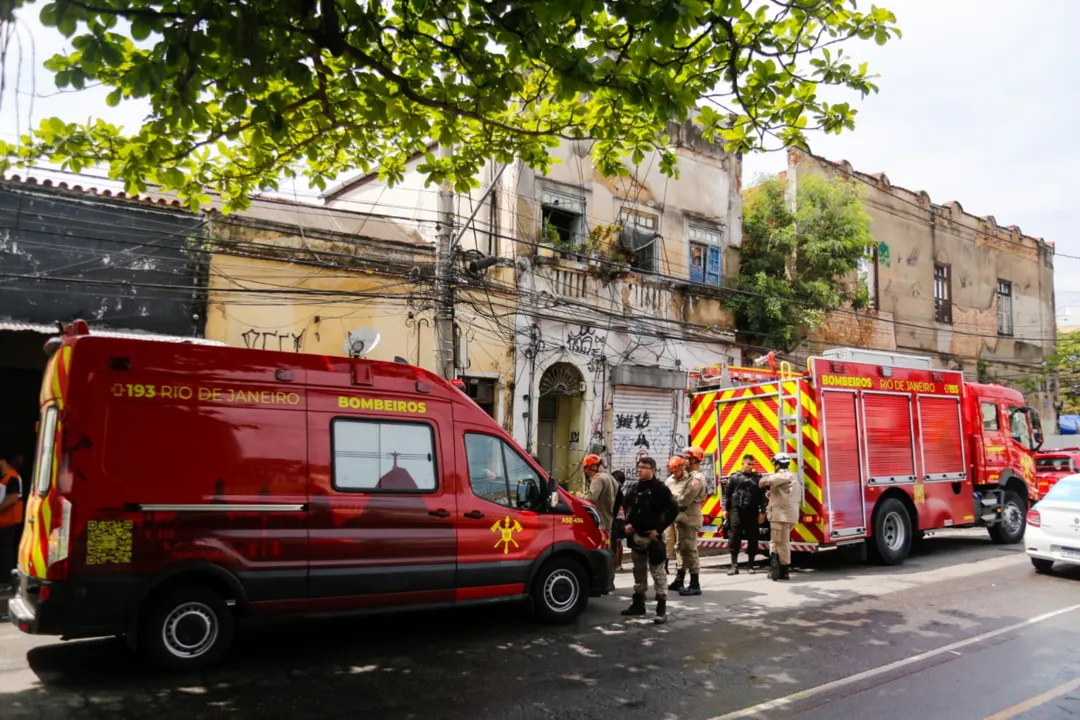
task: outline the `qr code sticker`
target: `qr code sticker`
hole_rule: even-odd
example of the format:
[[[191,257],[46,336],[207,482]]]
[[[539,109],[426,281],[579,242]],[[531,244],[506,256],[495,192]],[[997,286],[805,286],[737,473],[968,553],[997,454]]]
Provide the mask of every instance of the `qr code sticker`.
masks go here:
[[[133,535],[133,522],[129,520],[90,520],[87,527],[87,565],[124,564],[131,564],[132,557]]]

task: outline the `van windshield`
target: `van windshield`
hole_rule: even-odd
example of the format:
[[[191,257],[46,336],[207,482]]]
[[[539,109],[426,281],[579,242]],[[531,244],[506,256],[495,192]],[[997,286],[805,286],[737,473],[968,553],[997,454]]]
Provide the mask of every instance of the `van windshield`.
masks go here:
[[[44,495],[48,493],[51,483],[58,411],[56,405],[50,404],[43,409],[39,430],[35,469],[34,489],[37,495]]]
[[[1067,456],[1061,456],[1059,457],[1041,457],[1036,459],[1036,467],[1041,470],[1064,471],[1070,471],[1072,468],[1070,462],[1071,458]]]

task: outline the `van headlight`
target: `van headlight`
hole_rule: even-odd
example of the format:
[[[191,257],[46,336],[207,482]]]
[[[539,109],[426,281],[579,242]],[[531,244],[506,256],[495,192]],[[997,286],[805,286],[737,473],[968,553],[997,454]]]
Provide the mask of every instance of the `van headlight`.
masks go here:
[[[602,529],[600,517],[598,513],[594,508],[590,506],[584,507],[592,519],[595,525],[598,529]]]

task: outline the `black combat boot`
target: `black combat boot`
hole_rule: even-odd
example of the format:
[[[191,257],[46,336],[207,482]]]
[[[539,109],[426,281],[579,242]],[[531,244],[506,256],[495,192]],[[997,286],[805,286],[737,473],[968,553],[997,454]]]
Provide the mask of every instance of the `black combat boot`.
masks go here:
[[[684,587],[685,576],[686,572],[684,568],[678,569],[674,580],[668,587],[668,591],[681,591]]]
[[[780,565],[779,570],[779,580],[789,580],[790,576],[789,572],[790,570],[790,564],[788,565]]]
[[[680,596],[697,596],[702,594],[699,582],[699,574],[695,573],[690,573],[690,584],[688,588],[680,591]]]
[[[621,612],[622,616],[642,616],[647,613],[645,603],[645,594],[634,593],[631,606]]]
[[[779,557],[777,553],[770,553],[770,580],[777,581],[780,577],[780,570]]]
[[[664,624],[667,622],[666,611],[666,598],[657,598],[656,613],[653,622],[656,624]]]

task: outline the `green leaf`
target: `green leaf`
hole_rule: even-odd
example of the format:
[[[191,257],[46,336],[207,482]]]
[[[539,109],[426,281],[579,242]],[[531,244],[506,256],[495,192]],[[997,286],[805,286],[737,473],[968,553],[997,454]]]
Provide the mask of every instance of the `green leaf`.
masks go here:
[[[850,131],[858,116],[844,101],[876,90],[868,67],[857,58],[863,39],[881,43],[900,35],[892,13],[879,7],[856,8],[853,0],[742,0],[600,0],[511,3],[495,27],[480,3],[397,0],[393,3],[336,3],[347,42],[319,24],[306,3],[243,3],[200,24],[189,20],[206,13],[206,0],[124,3],[41,0],[40,22],[71,55],[54,55],[44,63],[60,88],[102,85],[110,106],[130,97],[144,99],[150,111],[142,123],[120,129],[107,123],[43,128],[32,150],[10,146],[0,159],[52,160],[81,168],[106,165],[110,174],[133,186],[160,177],[185,192],[187,203],[205,205],[191,187],[224,192],[230,210],[245,206],[249,193],[300,173],[312,182],[354,174],[367,164],[383,167],[386,182],[401,182],[413,169],[402,161],[436,139],[455,148],[452,162],[433,159],[417,171],[425,181],[473,188],[490,158],[522,162],[545,174],[564,152],[554,150],[569,137],[587,141],[598,173],[624,177],[630,164],[658,152],[661,173],[678,176],[677,156],[661,138],[673,124],[695,116],[704,139],[740,153],[807,144],[812,133]],[[711,106],[708,97],[738,97],[736,108]],[[260,26],[257,14],[271,12],[273,23]],[[804,69],[814,82],[803,81],[794,68]],[[171,161],[183,164],[162,172]],[[732,57],[733,41],[742,49]]]
[[[140,16],[135,19],[131,25],[131,36],[136,41],[142,41],[146,39],[150,36],[154,29],[153,23],[149,20]]]

